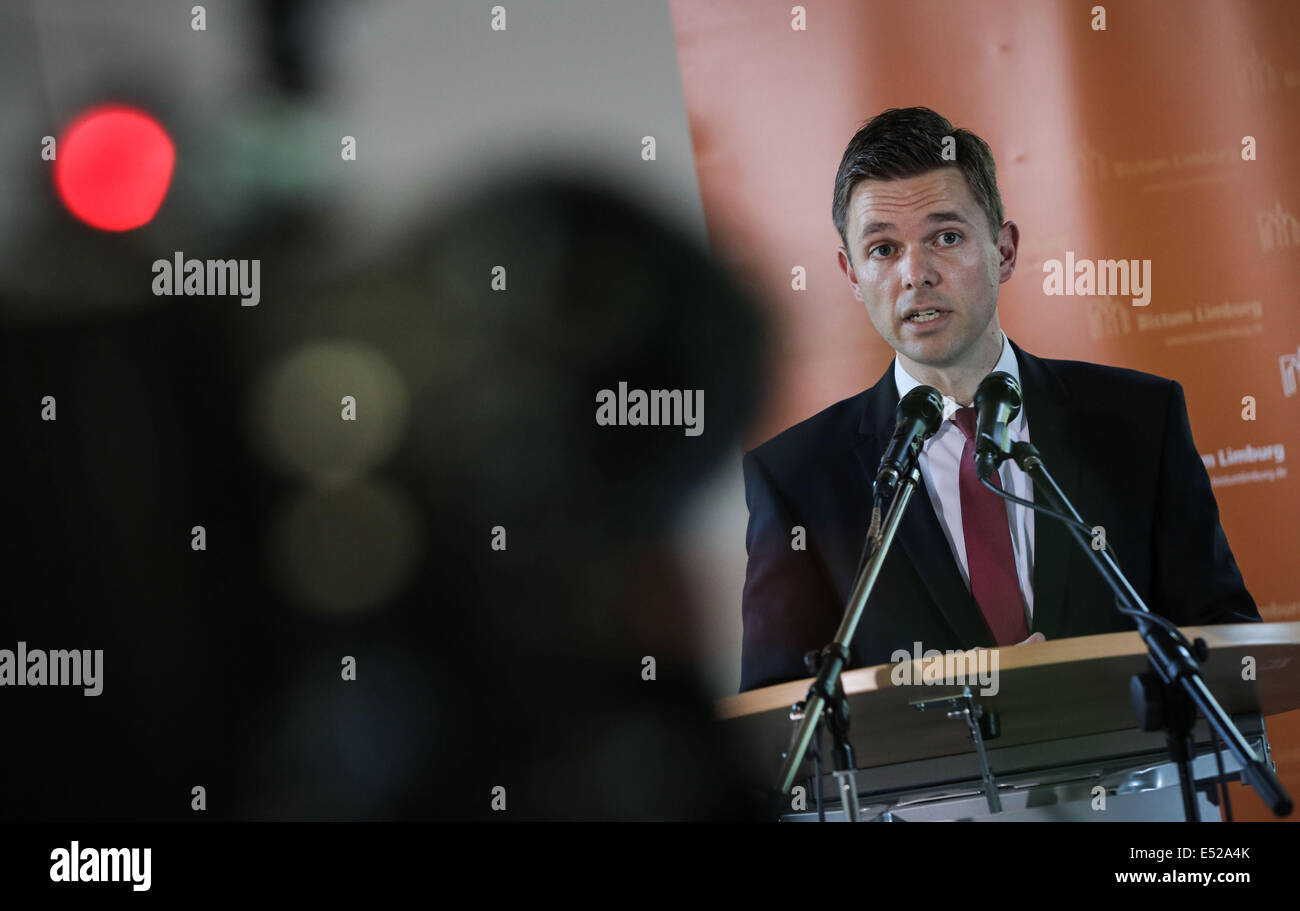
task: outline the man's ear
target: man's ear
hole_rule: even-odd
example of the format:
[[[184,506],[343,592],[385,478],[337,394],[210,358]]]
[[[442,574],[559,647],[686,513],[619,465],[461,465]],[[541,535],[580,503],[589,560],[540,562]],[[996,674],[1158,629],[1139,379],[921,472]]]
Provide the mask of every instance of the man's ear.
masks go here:
[[[840,246],[837,251],[837,259],[840,267],[848,279],[855,298],[861,302],[863,300],[854,268],[851,259],[843,246]]]
[[[1003,225],[999,232],[997,245],[1000,257],[999,270],[999,283],[1004,283],[1011,277],[1014,271],[1017,259],[1020,236],[1018,225],[1013,221],[1008,220]]]

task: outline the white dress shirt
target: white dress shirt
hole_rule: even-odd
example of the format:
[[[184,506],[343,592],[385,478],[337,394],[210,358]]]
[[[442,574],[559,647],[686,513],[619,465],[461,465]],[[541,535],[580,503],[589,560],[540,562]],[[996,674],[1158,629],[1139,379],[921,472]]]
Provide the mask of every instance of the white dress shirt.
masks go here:
[[[962,521],[959,485],[959,464],[966,437],[950,418],[962,406],[944,394],[944,422],[936,433],[925,442],[919,457],[919,467],[933,507],[966,585],[971,588]],[[1009,528],[1025,614],[1027,628],[1031,626],[1033,613],[1032,569],[1033,565],[1034,511],[1006,501]],[[999,468],[1002,490],[1032,502],[1032,484],[1029,477],[1008,458]],[[990,372],[1005,371],[1020,381],[1019,367],[1014,351],[1003,333],[1001,356]],[[907,372],[896,357],[894,375],[900,398],[921,383]],[[1008,428],[1011,441],[1029,441],[1028,427],[1024,407]]]

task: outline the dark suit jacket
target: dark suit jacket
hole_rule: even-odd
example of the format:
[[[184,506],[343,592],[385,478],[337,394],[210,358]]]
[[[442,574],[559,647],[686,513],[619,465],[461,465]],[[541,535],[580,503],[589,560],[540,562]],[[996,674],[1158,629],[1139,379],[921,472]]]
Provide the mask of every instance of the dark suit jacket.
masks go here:
[[[1181,386],[1174,381],[1127,369],[1034,357],[1012,344],[1019,363],[1029,436],[1054,478],[1089,525],[1102,525],[1132,586],[1152,610],[1183,626],[1261,620],[1232,555],[1221,526],[1208,474],[1194,445]],[[749,512],[741,691],[807,676],[802,655],[832,640],[853,585],[869,521],[871,484],[894,427],[898,397],[892,365],[876,385],[805,420],[745,454],[743,466]],[[995,643],[965,583],[922,483],[911,500],[852,642],[853,667],[888,664],[895,649],[966,649]],[[1060,521],[1040,513],[1035,516],[1033,631],[1050,639],[1135,629],[1135,624],[1116,610],[1114,598],[1097,570]],[[792,528],[806,529],[806,550],[792,549]]]

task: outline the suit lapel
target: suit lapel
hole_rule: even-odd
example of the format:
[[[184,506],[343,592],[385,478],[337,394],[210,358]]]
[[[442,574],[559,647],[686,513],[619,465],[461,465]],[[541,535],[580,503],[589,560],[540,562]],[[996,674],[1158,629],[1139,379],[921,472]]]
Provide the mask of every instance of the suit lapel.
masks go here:
[[[1023,399],[1030,440],[1041,453],[1044,463],[1059,487],[1069,496],[1074,496],[1081,471],[1077,408],[1064,386],[1046,362],[1024,352],[1012,343],[1020,366]],[[1034,518],[1034,565],[1033,569],[1034,605],[1031,631],[1041,632],[1050,640],[1062,637],[1067,624],[1066,578],[1078,547],[1063,522],[1038,512]],[[1046,502],[1035,489],[1035,502]]]
[[[960,643],[965,647],[991,646],[995,644],[977,604],[962,579],[950,547],[940,525],[923,480],[917,487],[903,516],[894,544],[911,562]],[[885,449],[893,433],[898,399],[892,361],[885,375],[864,397],[864,407],[859,429],[862,439],[855,451],[865,477],[866,488],[869,493]],[[898,609],[906,611],[909,605],[899,605]]]

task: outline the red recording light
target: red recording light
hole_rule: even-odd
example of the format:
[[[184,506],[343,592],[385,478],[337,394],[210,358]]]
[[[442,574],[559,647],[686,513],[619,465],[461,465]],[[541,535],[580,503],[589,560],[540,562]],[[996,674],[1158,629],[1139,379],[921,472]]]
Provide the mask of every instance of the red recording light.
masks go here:
[[[126,231],[145,225],[154,217],[167,193],[175,164],[175,150],[169,135],[152,117],[136,109],[119,105],[109,105],[92,109],[79,116],[67,127],[56,148],[53,177],[59,197],[74,215],[93,227],[108,231]]]

